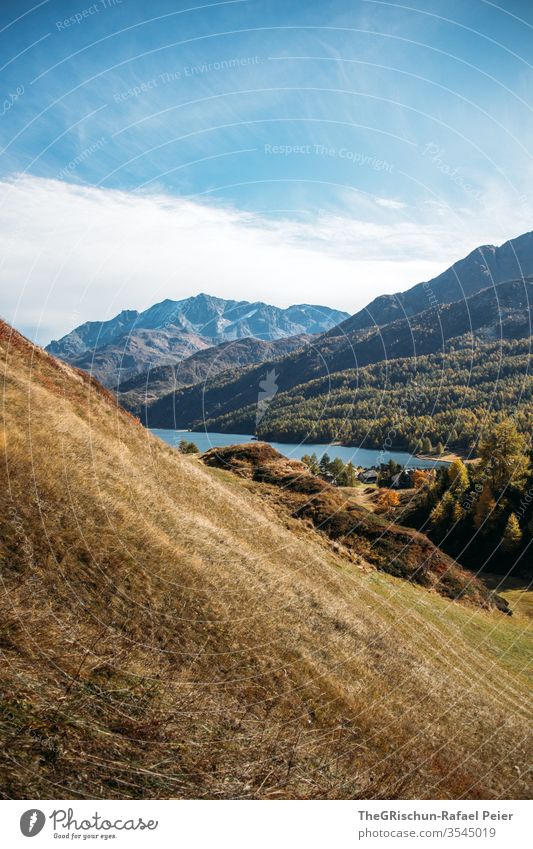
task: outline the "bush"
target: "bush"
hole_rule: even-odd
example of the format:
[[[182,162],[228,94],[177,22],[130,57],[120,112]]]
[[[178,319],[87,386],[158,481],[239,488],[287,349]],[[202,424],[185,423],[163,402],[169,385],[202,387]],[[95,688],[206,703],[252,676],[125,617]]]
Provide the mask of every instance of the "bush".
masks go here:
[[[199,448],[193,442],[182,439],[179,444],[178,449],[181,453],[188,454],[194,454],[199,453]]]

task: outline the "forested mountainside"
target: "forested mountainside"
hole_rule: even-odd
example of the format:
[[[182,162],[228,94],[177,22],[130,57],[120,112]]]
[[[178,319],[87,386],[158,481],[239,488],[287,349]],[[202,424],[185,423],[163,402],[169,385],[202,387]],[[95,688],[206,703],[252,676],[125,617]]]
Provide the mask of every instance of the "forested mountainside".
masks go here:
[[[285,355],[306,345],[313,337],[306,334],[302,334],[268,342],[250,337],[210,347],[194,354],[172,365],[157,367],[123,382],[117,387],[117,397],[122,406],[137,415],[141,414],[142,406],[168,394],[178,388],[202,382],[230,368],[240,367],[254,364]]]
[[[162,366],[172,365],[210,346],[250,337],[270,341],[303,334],[323,334],[335,341],[321,340],[314,359],[309,353],[297,362],[300,383],[318,375],[322,366],[330,371],[353,367],[357,353],[359,366],[381,359],[424,354],[438,349],[439,333],[450,334],[449,323],[458,320],[461,326],[453,336],[470,330],[468,309],[463,306],[468,302],[480,315],[474,315],[475,330],[482,332],[481,322],[486,321],[485,333],[499,335],[496,313],[507,306],[490,293],[497,285],[510,280],[522,281],[533,273],[533,235],[530,231],[498,247],[482,246],[432,280],[415,286],[403,293],[381,296],[351,317],[342,311],[323,306],[295,305],[284,309],[258,302],[227,300],[203,294],[177,301],[167,299],[141,312],[126,309],[110,320],[86,322],[46,347],[50,353],[93,374],[107,386],[112,387]],[[418,337],[417,350],[411,345],[406,325],[412,324],[417,334],[429,316],[432,323],[428,340]],[[520,317],[505,314],[502,331],[504,338],[515,338]],[[444,307],[452,303],[463,303],[462,314],[455,308],[448,313]],[[484,289],[486,295],[470,303],[470,298]],[[430,318],[438,313],[443,327]]]
[[[1,791],[6,798],[125,798],[529,798],[531,790],[527,744],[530,710],[525,670],[531,650],[524,622],[497,611],[474,577],[462,584],[459,601],[429,589],[434,581],[445,586],[448,572],[464,580],[467,575],[421,535],[394,529],[388,537],[390,560],[421,555],[420,572],[427,570],[426,551],[437,568],[427,587],[380,571],[369,537],[357,530],[358,513],[331,529],[335,540],[313,525],[313,516],[292,516],[275,482],[206,465],[194,456],[183,456],[147,433],[93,378],[53,358],[1,322],[0,343],[3,390],[1,430],[0,555],[2,573],[0,697]],[[320,487],[317,509],[335,495]],[[381,524],[379,550],[385,555],[387,524]],[[405,553],[402,534],[418,543]]]
[[[323,337],[298,352],[260,366],[227,372],[203,384],[173,393],[146,407],[143,420],[153,427],[205,427],[209,430],[242,433],[255,432],[259,384],[268,371],[275,373],[275,390],[257,426],[257,434],[266,438],[340,440],[379,448],[392,428],[394,444],[417,449],[422,439],[464,448],[474,439],[481,423],[503,412],[516,411],[521,427],[527,428],[531,421],[531,384],[530,365],[532,281],[510,281],[480,292],[463,301],[428,310],[412,319],[339,337]]]
[[[420,358],[398,359],[357,370],[348,370],[309,382],[274,397],[257,426],[258,436],[275,440],[340,441],[380,449],[387,440],[416,453],[433,451],[439,442],[452,450],[473,451],[482,431],[503,416],[512,413],[521,432],[530,432],[533,427],[533,375],[531,371],[531,350],[533,338],[502,343],[480,343],[473,350],[469,339],[458,339],[453,350]],[[208,430],[235,433],[248,433],[256,427],[256,405],[252,404],[233,413],[214,417],[207,416],[203,423]],[[209,411],[209,395],[205,407]]]

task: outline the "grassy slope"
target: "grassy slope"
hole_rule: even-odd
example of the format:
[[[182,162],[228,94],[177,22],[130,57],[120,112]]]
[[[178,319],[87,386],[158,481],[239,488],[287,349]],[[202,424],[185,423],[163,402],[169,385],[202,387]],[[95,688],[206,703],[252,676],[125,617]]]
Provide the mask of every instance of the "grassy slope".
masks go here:
[[[179,455],[150,436],[87,377],[55,361],[0,324],[3,388],[2,452],[7,459],[0,488],[1,628],[2,795],[31,798],[208,796],[213,797],[519,797],[528,795],[528,710],[525,666],[530,650],[523,622],[456,603],[391,577],[343,561],[298,522],[282,518],[252,493],[247,482]]]
[[[240,477],[248,477],[257,484],[255,491],[257,495],[275,503],[280,512],[309,524],[322,536],[331,541],[336,552],[341,551],[352,562],[358,564],[364,562],[389,574],[435,590],[448,598],[461,599],[490,609],[495,605],[507,611],[505,602],[486,588],[485,584],[460,566],[432,543],[425,535],[362,509],[339,488],[310,473],[303,463],[285,458],[266,442],[255,442],[208,450],[201,458],[206,465],[229,470]]]
[[[533,620],[533,585],[524,578],[518,578],[514,576],[506,576],[490,574],[485,576],[485,581],[489,587],[493,588],[500,596],[506,599],[514,615],[527,618]]]

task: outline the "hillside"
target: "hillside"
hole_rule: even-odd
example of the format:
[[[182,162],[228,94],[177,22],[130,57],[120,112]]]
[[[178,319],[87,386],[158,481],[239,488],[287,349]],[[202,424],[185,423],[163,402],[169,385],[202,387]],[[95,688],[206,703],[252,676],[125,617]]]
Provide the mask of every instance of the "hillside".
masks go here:
[[[220,344],[197,352],[173,365],[160,366],[122,382],[117,388],[117,396],[121,405],[134,414],[140,415],[143,405],[153,402],[178,388],[202,382],[230,368],[241,367],[266,361],[289,353],[305,346],[312,337],[305,334],[268,342],[250,337]]]
[[[285,458],[267,443],[255,442],[247,444],[211,449],[202,458],[207,465],[229,470],[238,475],[256,481],[258,493],[281,506],[293,517],[308,520],[320,533],[333,542],[336,550],[342,550],[350,561],[360,562],[360,557],[367,563],[384,572],[434,590],[448,598],[468,600],[483,607],[490,608],[495,605],[504,612],[509,612],[506,603],[488,590],[473,574],[462,569],[454,561],[432,544],[424,534],[386,521],[360,508],[339,488],[310,473],[303,463]]]
[[[201,349],[227,341],[253,337],[266,341],[271,341],[304,334],[322,333],[348,317],[347,313],[322,306],[310,305],[294,305],[284,309],[258,302],[234,301],[201,294],[179,301],[165,300],[141,312],[127,309],[108,321],[84,323],[59,340],[52,341],[47,347],[48,352],[92,374],[109,387],[163,365],[171,365]]]
[[[377,570],[360,553],[353,561],[312,526],[256,492],[257,482],[178,454],[149,434],[90,377],[54,359],[1,323],[0,340],[3,380],[0,536],[2,571],[1,620],[2,797],[7,798],[376,798],[526,798],[531,793],[527,739],[530,717],[525,667],[531,650],[523,619],[450,598]]]
[[[463,392],[469,389],[468,363],[479,346],[499,347],[504,355],[507,349],[505,340],[527,340],[532,332],[533,279],[512,281],[481,291],[464,300],[430,309],[413,318],[336,337],[323,336],[304,349],[268,364],[226,373],[198,386],[179,391],[150,404],[143,418],[152,427],[186,427],[205,426],[208,430],[247,433],[254,427],[259,385],[267,368],[275,368],[277,392],[257,433],[266,437],[280,435],[290,439],[301,439],[303,435],[359,441],[365,437],[368,445],[381,444],[383,428],[366,435],[357,424],[362,418],[370,425],[377,412],[376,405],[369,416],[367,407],[359,408],[369,399],[363,390],[367,373],[364,367],[381,364],[380,379],[375,385],[375,397],[386,433],[395,414],[383,402],[389,386],[389,369],[393,380],[397,362],[401,360],[399,384],[412,383],[417,416],[432,417],[441,379],[442,364],[437,360],[455,347],[465,352],[455,384],[458,394],[454,407],[462,407]],[[513,374],[513,379],[526,381],[526,392],[520,403],[528,404],[530,396],[530,379],[526,362],[522,370]],[[415,386],[419,367],[420,373],[431,385],[423,398]],[[404,401],[410,413],[414,403],[404,390]],[[428,370],[425,358],[435,354],[434,368]],[[482,406],[485,398],[479,398],[465,406]],[[431,421],[420,422],[420,433],[431,426]],[[336,398],[335,391],[340,386],[345,391],[341,400]],[[487,382],[486,391],[490,396],[493,390]],[[514,362],[500,363],[507,375],[506,366]],[[411,432],[407,438],[419,437]],[[312,410],[307,402],[312,398]]]
[[[404,317],[409,318],[423,312],[432,306],[446,304],[465,299],[480,291],[508,280],[519,279],[533,275],[533,232],[528,232],[507,242],[500,246],[488,245],[480,246],[439,275],[431,280],[418,284],[406,291],[390,295],[379,296],[366,307],[345,321],[330,334],[348,333],[370,327],[388,324]]]

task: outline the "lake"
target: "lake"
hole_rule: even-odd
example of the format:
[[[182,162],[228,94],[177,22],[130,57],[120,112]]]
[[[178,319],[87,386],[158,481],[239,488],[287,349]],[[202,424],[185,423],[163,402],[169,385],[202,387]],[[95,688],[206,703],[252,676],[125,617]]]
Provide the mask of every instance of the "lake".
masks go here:
[[[382,452],[376,450],[330,444],[299,444],[271,442],[272,447],[287,457],[294,459],[300,459],[303,455],[315,453],[319,457],[326,453],[333,459],[338,457],[344,462],[352,461],[353,465],[369,468],[381,462],[386,463],[391,459],[405,466],[421,468],[432,468],[439,465],[444,465],[442,461],[418,459],[407,452],[398,451]],[[252,441],[252,435],[181,431],[166,429],[151,429],[152,433],[173,447],[177,447],[182,439],[193,442],[202,453],[212,448],[244,443]]]

